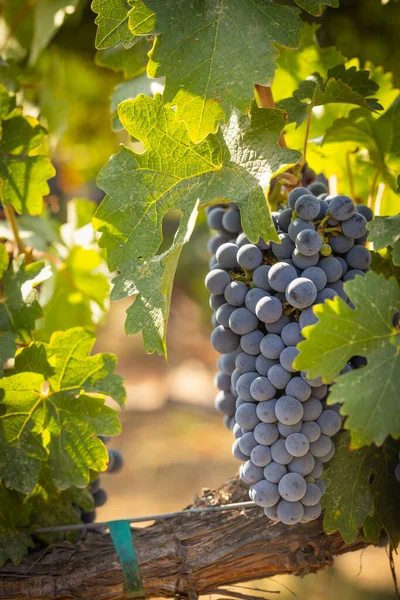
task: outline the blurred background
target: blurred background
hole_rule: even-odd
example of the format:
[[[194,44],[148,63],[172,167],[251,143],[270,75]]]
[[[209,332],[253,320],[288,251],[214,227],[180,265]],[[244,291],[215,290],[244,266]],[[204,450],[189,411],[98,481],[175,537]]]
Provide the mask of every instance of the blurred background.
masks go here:
[[[75,325],[97,321],[98,342],[95,350],[115,353],[118,358],[118,372],[125,377],[128,396],[126,409],[121,413],[123,432],[109,444],[123,452],[126,464],[121,474],[101,478],[110,500],[97,512],[100,520],[137,516],[180,509],[191,503],[194,495],[204,487],[216,487],[237,471],[237,463],[230,453],[231,433],[222,426],[222,419],[213,409],[216,355],[209,342],[211,312],[203,282],[208,267],[207,244],[208,234],[205,218],[201,215],[190,244],[184,248],[175,281],[168,333],[169,363],[157,355],[145,355],[141,335],[127,337],[124,332],[125,313],[131,300],[112,304],[106,318],[108,289],[103,280],[103,298],[85,297],[85,291],[76,286],[73,292],[59,281],[61,295],[56,306],[47,307],[41,333],[43,338],[55,326],[58,310],[72,311]],[[46,200],[46,225],[32,218],[20,217],[27,239],[33,244],[44,235],[51,252],[62,254],[78,246],[91,249],[97,248],[92,231],[84,227],[85,235],[72,240],[65,225],[60,229],[60,224],[69,220],[68,207],[72,198],[86,198],[98,204],[103,194],[95,184],[96,176],[112,154],[118,151],[118,143],[129,141],[113,118],[114,132],[111,126],[110,97],[115,87],[123,82],[123,75],[102,67],[94,44],[96,29],[89,2],[82,2],[60,29],[47,49],[24,75],[24,87],[26,102],[31,114],[41,117],[49,127],[52,159],[58,173],[51,183],[51,194]],[[322,19],[311,19],[321,25],[317,35],[322,46],[333,44],[348,58],[358,58],[362,65],[367,59],[393,73],[394,85],[400,86],[400,4],[393,0],[385,3],[380,0],[340,0],[340,9],[327,9]],[[287,576],[255,583],[254,587],[277,592],[272,597],[323,600],[388,600],[395,598],[386,549],[371,547],[364,551],[346,555],[336,560],[334,566],[317,575],[310,575],[302,579]],[[165,237],[173,236],[178,218],[172,215],[165,220]],[[28,34],[22,27],[16,32],[22,45]],[[100,254],[102,263],[97,266],[105,279],[104,257]],[[4,3],[6,10],[13,10],[12,0]],[[268,591],[263,591],[262,597],[269,598]],[[42,106],[39,116],[36,106]]]

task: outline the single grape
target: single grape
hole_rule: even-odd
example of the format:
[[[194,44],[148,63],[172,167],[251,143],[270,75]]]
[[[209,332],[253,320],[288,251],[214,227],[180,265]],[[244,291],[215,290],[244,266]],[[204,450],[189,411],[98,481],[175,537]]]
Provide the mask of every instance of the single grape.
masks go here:
[[[303,517],[304,513],[303,505],[299,502],[290,502],[285,500],[281,500],[278,505],[277,510],[277,514],[279,521],[287,525],[293,525],[299,523]]]
[[[253,463],[254,464],[259,467],[264,467],[268,465],[272,460],[271,456],[271,452],[269,447],[265,445],[258,445],[253,448],[250,455],[250,458]]]
[[[315,462],[314,467],[310,473],[310,477],[314,478],[314,480],[321,477],[322,474],[324,469],[323,464],[319,459],[314,459]]]
[[[278,220],[278,224],[280,228],[283,232],[287,232],[291,221],[292,214],[293,212],[291,208],[287,208],[280,212],[279,215]]]
[[[281,302],[277,298],[270,296],[260,299],[256,306],[256,314],[259,319],[265,323],[272,323],[277,321],[281,316],[283,311]]]
[[[87,524],[95,522],[96,518],[96,511],[94,510],[90,511],[86,511],[82,510],[81,513],[81,521],[85,524]]]
[[[355,246],[347,253],[346,258],[348,264],[352,269],[356,269],[365,270],[369,268],[372,258],[372,256],[369,250],[363,246]]]
[[[320,502],[321,496],[321,492],[318,486],[312,483],[306,483],[307,488],[306,493],[301,500],[302,504],[305,506],[314,506]]]
[[[278,503],[270,507],[268,507],[264,508],[264,513],[267,517],[270,520],[274,522],[278,522],[279,520],[277,512]]]
[[[318,199],[314,195],[310,194],[305,194],[296,200],[295,207],[295,212],[298,217],[306,221],[313,221],[318,215],[320,211],[320,204]]]
[[[278,428],[273,424],[266,423],[260,422],[262,423],[258,423],[254,429],[254,436],[257,442],[262,445],[270,446],[278,439],[279,435]]]
[[[245,477],[243,468],[245,463],[243,464],[241,464],[239,468],[239,476],[242,482],[244,482],[247,486],[251,486],[252,484],[252,482],[250,481]]]
[[[317,423],[313,421],[306,421],[308,422],[304,422],[301,429],[301,433],[305,436],[306,436],[309,441],[310,442],[314,442],[320,437],[321,433],[321,429],[318,423]]]
[[[218,388],[219,390],[224,391],[229,391],[231,387],[231,377],[228,375],[221,372],[219,372],[215,375],[214,380],[214,386]]]
[[[235,439],[235,440],[232,445],[232,454],[234,458],[240,461],[244,462],[248,460],[248,456],[241,452],[239,445],[240,437],[239,439]]]
[[[247,353],[256,356],[260,354],[260,344],[264,336],[263,332],[257,329],[249,333],[242,336],[240,340],[240,345],[242,350]]]
[[[312,256],[306,256],[300,253],[296,247],[292,254],[292,258],[295,265],[297,268],[304,270],[310,267],[316,266],[319,260],[319,253]]]
[[[373,218],[373,212],[368,206],[364,205],[357,205],[356,208],[357,212],[364,216],[364,217],[369,223]]]
[[[317,316],[314,314],[312,305],[306,309],[301,312],[299,322],[301,330],[308,326],[316,324],[318,320]]]
[[[286,438],[285,443],[286,448],[291,455],[295,457],[301,457],[305,455],[309,451],[310,443],[307,437],[300,433],[292,433]]]
[[[285,439],[278,439],[271,447],[271,456],[273,461],[281,465],[288,465],[293,459],[292,455],[286,450],[285,443]]]
[[[302,277],[299,277],[290,283],[286,290],[286,298],[290,305],[296,308],[300,308],[301,309],[309,307],[315,300],[317,296],[317,290],[314,283],[310,280]]]
[[[297,187],[292,190],[291,191],[288,196],[288,204],[291,209],[294,209],[296,200],[304,195],[305,195],[309,194],[309,190],[307,188],[301,187]]]
[[[278,422],[277,426],[279,431],[280,435],[286,438],[287,437],[293,433],[299,433],[301,430],[303,424],[301,420],[299,422],[293,425],[286,425],[282,423]]]
[[[221,356],[220,356],[217,363],[219,368],[222,373],[231,375],[235,369],[236,350],[232,352]]]
[[[293,377],[288,383],[285,389],[286,395],[293,397],[301,402],[304,402],[310,398],[311,394],[311,387],[300,377]]]
[[[290,319],[288,315],[282,314],[280,318],[276,321],[272,323],[267,323],[266,322],[265,327],[269,334],[270,333],[277,334],[281,333],[282,329],[290,322]]]
[[[255,370],[262,376],[266,377],[268,373],[269,370],[273,365],[278,364],[278,360],[268,359],[261,354],[256,358],[255,365]]]
[[[308,185],[307,187],[310,193],[315,194],[313,195],[318,196],[321,194],[327,194],[328,192],[328,188],[325,183],[324,183],[320,181],[315,181]]]
[[[235,424],[232,431],[236,439],[239,439],[241,436],[242,438],[243,433],[242,429],[240,427],[236,422]]]
[[[225,298],[223,294],[211,294],[209,300],[209,304],[212,309],[212,310],[217,311],[225,302]]]
[[[312,390],[312,396],[318,399],[321,400],[327,395],[327,391],[328,391],[327,385],[323,384],[323,385],[316,387],[315,386]]]
[[[281,353],[285,346],[280,336],[276,334],[268,334],[261,340],[260,347],[260,351],[266,358],[271,359],[278,359]]]
[[[281,390],[285,389],[286,385],[287,385],[291,378],[291,374],[284,368],[279,364],[271,366],[268,372],[268,378],[271,383],[276,389]]]
[[[209,262],[209,269],[212,270],[217,264],[217,260],[215,254],[214,254],[210,257]]]
[[[98,478],[91,482],[90,487],[90,491],[92,494],[96,492],[96,491],[100,489],[101,485],[100,477],[96,477]],[[110,452],[109,453],[110,455]]]
[[[237,261],[241,267],[247,270],[253,270],[260,266],[262,262],[262,253],[260,249],[256,245],[252,244],[247,244],[238,249],[237,255]]]
[[[236,369],[242,374],[249,372],[256,372],[256,357],[248,354],[245,352],[240,352],[237,356],[235,362]]]
[[[239,210],[235,209],[229,209],[224,211],[224,215],[222,217],[222,225],[224,229],[230,233],[236,234],[241,231],[242,228],[241,223],[240,214]]]
[[[246,455],[246,456],[250,456],[252,450],[257,446],[257,442],[254,437],[254,434],[251,432],[246,432],[239,438],[240,440],[239,447],[242,453]]]
[[[300,374],[301,376],[312,388],[321,386],[323,382],[322,383],[322,378],[320,377],[314,379],[310,379],[305,372],[301,372]]]
[[[278,486],[264,479],[255,484],[251,492],[250,496],[255,503],[260,506],[266,508],[270,507],[276,504],[279,500]]]
[[[219,295],[223,294],[226,287],[230,282],[230,278],[228,273],[221,269],[214,269],[208,273],[205,279],[205,284],[208,291],[214,294],[218,294]]]
[[[250,289],[246,295],[245,300],[245,305],[248,310],[255,314],[256,310],[256,306],[259,300],[263,299],[262,298],[270,296],[269,292],[267,292],[263,289],[254,287]]]
[[[332,443],[330,451],[325,455],[321,457],[319,457],[319,460],[323,463],[329,462],[333,457],[335,453],[335,445]]]
[[[360,368],[367,365],[367,360],[365,357],[359,356],[354,356],[351,360],[351,362],[354,368]]]
[[[317,266],[324,271],[326,275],[327,282],[331,283],[339,280],[342,275],[342,271],[343,271],[341,263],[336,257],[327,257],[320,260]]]
[[[98,508],[106,504],[108,497],[107,493],[104,489],[100,488],[100,489],[96,491],[93,495],[94,504],[95,508]]]
[[[288,324],[282,329],[281,336],[282,340],[286,346],[295,346],[305,338],[301,334],[301,330],[299,324],[294,322]]]
[[[332,300],[339,295],[338,294],[338,293],[330,287],[327,287],[317,294],[316,302],[317,304],[325,302],[327,300]]]
[[[247,286],[243,282],[237,281],[232,281],[225,287],[224,292],[225,298],[228,303],[233,306],[239,307],[243,305],[245,300],[246,295],[248,291]]]
[[[303,421],[316,421],[322,412],[323,408],[321,403],[318,399],[311,396],[308,400],[303,403],[303,415],[302,417]]]
[[[216,318],[219,324],[226,328],[229,327],[229,320],[230,316],[237,308],[225,302],[225,298],[226,297],[222,296],[223,302],[216,310]],[[219,298],[219,295],[214,297]]]
[[[284,349],[281,353],[279,357],[280,363],[285,370],[291,373],[296,373],[297,369],[293,367],[293,364],[295,359],[299,353],[299,350],[294,346],[289,346]]]
[[[270,400],[274,398],[276,391],[276,389],[268,378],[259,376],[253,380],[250,386],[250,394],[255,400],[260,402]]]
[[[293,242],[287,233],[279,233],[278,237],[280,238],[281,243],[272,242],[271,246],[272,252],[275,257],[279,259],[285,259],[290,258],[295,247]]]
[[[326,456],[330,452],[332,447],[332,443],[331,439],[327,436],[322,434],[315,442],[310,443],[310,451],[314,457],[320,458]]]
[[[301,500],[304,496],[306,492],[306,483],[303,477],[297,473],[291,472],[283,476],[278,485],[279,494],[280,494],[282,498],[290,502],[295,502]]]
[[[216,258],[221,267],[225,269],[234,269],[237,265],[237,261],[236,257],[239,249],[237,245],[231,242],[221,244],[216,253]]]
[[[273,291],[268,281],[268,274],[271,267],[270,265],[261,265],[254,270],[253,275],[253,282],[257,288],[260,288],[270,292]]]
[[[207,222],[210,229],[213,229],[218,230],[222,229],[222,219],[226,211],[222,208],[214,207],[209,207],[213,209],[209,211],[207,215]]]
[[[208,241],[207,247],[209,254],[215,254],[218,249],[220,246],[228,241],[227,237],[224,235],[220,234],[210,238]]]
[[[230,353],[236,349],[240,341],[240,336],[235,333],[228,328],[226,328],[220,325],[214,329],[211,335],[211,343],[214,349],[218,352],[222,354]]]
[[[320,505],[319,503],[313,506],[304,506],[304,512],[303,517],[300,521],[301,523],[305,523],[310,522],[317,519],[320,515],[322,511],[321,503]]]
[[[367,222],[364,216],[357,212],[355,212],[351,218],[343,222],[342,227],[343,233],[348,237],[356,239],[362,238],[367,232],[366,228]]]
[[[335,411],[327,409],[323,411],[319,417],[317,422],[321,429],[322,433],[328,436],[332,436],[336,434],[341,428],[342,424],[342,420],[340,416]]]
[[[253,398],[250,391],[252,382],[259,377],[257,372],[247,372],[239,376],[236,385],[236,390],[240,397],[246,401],[251,402]]]
[[[347,196],[339,196],[333,197],[329,204],[329,214],[335,219],[341,221],[345,221],[351,218],[355,211],[355,206],[351,198]]]
[[[308,476],[314,468],[315,464],[315,459],[313,455],[308,451],[304,456],[300,457],[296,457],[292,460],[288,466],[289,471],[300,475],[304,477]]]
[[[334,290],[337,294],[341,298],[346,301],[348,300],[348,296],[344,290],[343,282],[341,279],[337,281],[329,284],[330,289]]]
[[[258,320],[256,316],[246,308],[242,307],[243,308],[238,308],[233,312],[229,318],[229,326],[233,332],[242,335],[249,333],[257,328]]]
[[[288,234],[291,240],[295,242],[298,235],[301,231],[309,229],[315,229],[314,223],[302,219],[296,218],[290,224],[288,230]]]
[[[320,253],[325,257],[329,257],[332,253],[332,249],[330,245],[326,243],[323,243],[321,247]]]
[[[254,403],[246,402],[236,409],[235,416],[236,422],[243,428],[248,429],[252,429],[260,422],[256,413],[256,407]]]
[[[295,243],[296,247],[301,254],[305,256],[313,256],[319,252],[322,246],[322,239],[318,232],[313,229],[305,229],[297,235]]]
[[[262,422],[267,423],[275,423],[277,420],[275,412],[275,408],[277,400],[273,399],[272,400],[264,401],[257,404],[256,408],[256,412],[257,416]]]
[[[251,483],[257,483],[263,479],[263,468],[258,467],[251,462],[251,460],[249,460],[243,464],[243,468],[242,471],[245,478]]]
[[[296,423],[302,419],[303,415],[303,405],[299,401],[292,397],[288,396],[283,396],[278,399],[275,408],[275,413],[279,421],[284,424],[292,425]]]
[[[359,275],[363,277],[365,276],[365,273],[362,271],[358,269],[351,269],[344,275],[343,280],[345,282],[352,280],[357,276]]]
[[[296,269],[292,266],[284,262],[278,262],[271,267],[268,274],[268,280],[271,287],[276,291],[280,292],[284,292],[291,281],[297,278],[297,274]]]
[[[264,476],[266,480],[272,483],[278,484],[280,480],[287,472],[286,466],[274,462],[270,462],[264,469]]]
[[[318,292],[322,290],[326,286],[327,282],[327,276],[325,270],[322,269],[318,263],[318,266],[313,267],[309,267],[302,272],[302,277],[309,279],[313,282]]]
[[[216,395],[215,402],[215,407],[217,411],[232,417],[235,413],[236,404],[236,400],[232,393],[228,391],[221,391]]]
[[[334,252],[340,254],[344,254],[350,250],[354,245],[354,239],[346,236],[340,233],[338,236],[330,238],[330,244]]]
[[[318,195],[318,197],[320,204],[320,211],[315,220],[318,222],[322,220],[326,215],[328,211],[329,205],[328,203],[323,196],[325,196],[325,194],[321,194],[323,195]]]

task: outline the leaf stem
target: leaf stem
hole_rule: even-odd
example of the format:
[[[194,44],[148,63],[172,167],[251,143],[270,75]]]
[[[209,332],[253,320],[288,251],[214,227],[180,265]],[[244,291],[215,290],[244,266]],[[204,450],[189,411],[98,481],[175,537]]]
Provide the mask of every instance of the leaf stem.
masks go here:
[[[306,129],[304,142],[303,149],[303,158],[301,162],[303,166],[306,162],[307,146],[310,129],[311,119],[311,111],[308,115],[306,122]]]
[[[258,99],[258,103],[261,108],[276,108],[276,105],[273,98],[272,91],[270,86],[264,86],[259,84],[255,84],[256,96]],[[280,148],[286,148],[287,146],[284,137],[283,132],[281,132],[279,142]]]
[[[16,218],[14,209],[11,205],[3,204],[3,208],[7,222],[11,229],[14,237],[14,240],[18,250],[18,253],[21,254],[25,253],[25,247],[20,237],[19,232],[18,226]]]
[[[382,172],[382,167],[379,167],[376,173],[372,182],[371,187],[370,193],[368,199],[368,207],[372,209],[373,209],[374,201],[376,194],[376,189],[378,180]]]

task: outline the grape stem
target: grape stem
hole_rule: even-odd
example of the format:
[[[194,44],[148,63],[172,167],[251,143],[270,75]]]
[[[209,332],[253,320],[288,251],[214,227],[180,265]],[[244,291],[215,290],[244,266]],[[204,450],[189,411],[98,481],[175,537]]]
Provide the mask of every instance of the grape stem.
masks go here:
[[[14,209],[11,205],[7,204],[3,204],[3,208],[6,219],[9,226],[12,231],[14,239],[16,245],[18,250],[18,254],[25,254],[25,247],[20,237],[19,231]]]
[[[368,199],[368,207],[372,209],[373,209],[374,200],[376,195],[376,189],[378,181],[379,178],[382,172],[382,167],[379,167],[376,173],[372,182],[371,187],[370,193]]]
[[[311,111],[308,115],[306,123],[306,129],[304,142],[303,149],[303,157],[301,163],[303,166],[306,162],[307,146],[310,129],[311,119]]]

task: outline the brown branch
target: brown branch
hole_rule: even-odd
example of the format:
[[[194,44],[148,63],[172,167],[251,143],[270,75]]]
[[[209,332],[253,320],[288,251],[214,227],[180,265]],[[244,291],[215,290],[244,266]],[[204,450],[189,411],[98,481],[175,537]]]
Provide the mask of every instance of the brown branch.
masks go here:
[[[12,231],[15,243],[17,247],[19,255],[25,253],[25,247],[20,237],[19,232],[18,226],[13,207],[4,203],[3,208],[6,219],[9,226]]]
[[[146,598],[163,597],[194,598],[198,595],[208,594],[228,585],[282,574],[307,575],[331,565],[334,556],[364,547],[366,543],[361,538],[346,546],[338,533],[328,536],[324,533],[320,520],[307,524],[290,527],[269,522],[260,508],[251,510],[178,517],[159,522],[143,529],[133,528],[132,532]],[[96,598],[103,600],[125,600],[123,577],[119,561],[108,534],[93,532],[77,544],[59,543],[48,549],[47,553],[34,552],[18,567],[7,564],[0,569],[0,599],[71,600],[89,600]],[[248,499],[247,490],[237,479],[227,481],[218,491],[203,490],[203,496],[197,499],[195,505],[200,506],[243,501]]]

